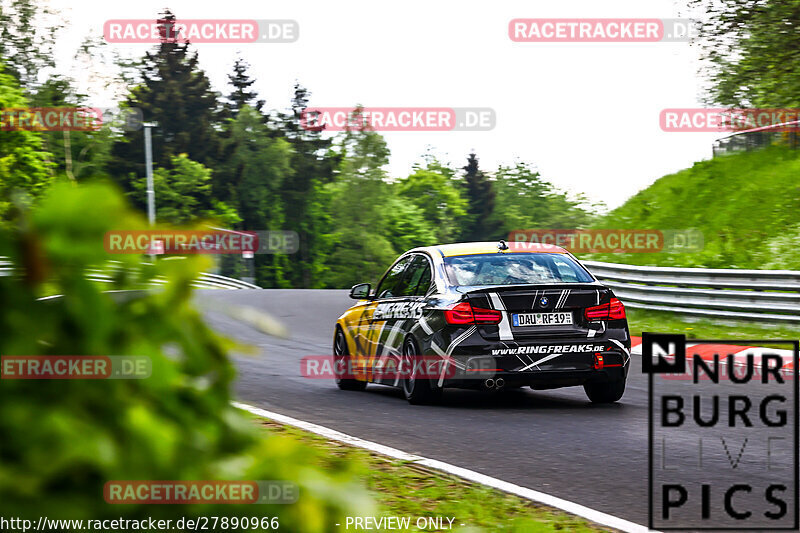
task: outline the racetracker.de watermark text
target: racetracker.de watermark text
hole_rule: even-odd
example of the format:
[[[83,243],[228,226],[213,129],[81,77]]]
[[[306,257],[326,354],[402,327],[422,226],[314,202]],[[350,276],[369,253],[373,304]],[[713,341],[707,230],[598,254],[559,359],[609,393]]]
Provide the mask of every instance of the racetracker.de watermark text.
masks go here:
[[[33,355],[0,356],[0,378],[4,380],[12,380],[95,379],[143,379],[151,376],[151,359],[146,356],[99,356]]]
[[[215,19],[182,19],[171,22],[165,20],[157,21],[150,19],[113,19],[105,22],[103,28],[104,39],[109,43],[157,43],[166,41],[200,43],[289,43],[297,41],[299,37],[299,23],[294,20]]]
[[[244,231],[222,230],[156,230],[122,231],[115,230],[105,233],[104,244],[106,252],[114,254],[150,254],[154,255],[169,254],[183,255],[188,254],[290,254],[297,252],[299,245],[299,237],[295,231]]]
[[[510,21],[508,27],[509,38],[515,42],[559,43],[578,42],[596,43],[613,42],[640,43],[661,42],[686,42],[697,34],[697,23],[690,19],[669,19],[645,18],[641,19],[619,18],[532,18],[528,19],[518,18]]]
[[[299,495],[298,484],[287,481],[262,481],[202,480],[198,481],[176,480],[121,480],[107,482],[104,487],[103,495],[106,502],[112,504],[206,504],[210,503],[223,504],[291,504],[297,502]]]
[[[490,108],[414,107],[376,107],[362,108],[342,107],[314,107],[305,109],[301,115],[301,126],[308,131],[340,131],[365,128],[377,131],[490,131],[496,126],[496,112]]]
[[[621,253],[698,252],[703,249],[704,240],[702,232],[694,229],[682,230],[628,229],[528,229],[510,231],[509,240],[514,250],[525,250],[527,245],[545,245],[562,247],[573,253]]]

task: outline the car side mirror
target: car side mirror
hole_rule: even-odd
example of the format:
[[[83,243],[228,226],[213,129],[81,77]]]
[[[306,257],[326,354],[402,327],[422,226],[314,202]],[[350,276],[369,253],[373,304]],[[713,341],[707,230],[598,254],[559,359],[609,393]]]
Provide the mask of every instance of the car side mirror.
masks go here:
[[[370,295],[371,285],[368,283],[363,283],[352,286],[350,293],[350,297],[357,300],[370,299]]]

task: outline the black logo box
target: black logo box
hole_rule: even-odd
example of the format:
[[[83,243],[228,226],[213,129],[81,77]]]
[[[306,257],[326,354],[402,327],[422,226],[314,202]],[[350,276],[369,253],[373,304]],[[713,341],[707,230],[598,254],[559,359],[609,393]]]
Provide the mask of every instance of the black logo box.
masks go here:
[[[654,503],[655,499],[654,486],[654,374],[685,374],[687,366],[686,359],[686,340],[684,335],[643,333],[642,352],[642,371],[648,375],[648,528],[666,531],[762,531],[766,530],[775,531],[783,530],[796,531],[800,526],[800,503],[797,498],[800,493],[800,448],[798,448],[798,412],[800,395],[798,375],[800,359],[800,342],[783,340],[690,340],[693,345],[723,344],[758,347],[763,346],[790,346],[793,353],[793,373],[785,378],[792,381],[793,407],[793,423],[787,423],[787,429],[792,429],[793,465],[793,497],[788,503],[793,506],[793,524],[775,527],[762,524],[750,527],[743,524],[732,527],[710,525],[706,527],[693,524],[689,526],[671,526],[661,523],[655,526]],[[653,345],[658,345],[662,351],[670,352],[665,348],[674,347],[674,355],[671,359],[659,358],[658,362],[653,361]],[[730,446],[734,454],[738,452],[740,440]],[[720,352],[720,362],[724,361],[728,354]],[[719,505],[719,497],[711,505]],[[721,369],[720,374],[726,373]]]

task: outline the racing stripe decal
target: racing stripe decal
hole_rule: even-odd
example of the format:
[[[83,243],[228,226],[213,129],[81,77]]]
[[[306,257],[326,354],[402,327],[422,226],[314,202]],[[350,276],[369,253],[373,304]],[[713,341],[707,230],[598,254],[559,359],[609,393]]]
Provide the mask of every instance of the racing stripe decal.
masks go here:
[[[419,325],[427,335],[429,335],[433,334],[433,330],[429,325],[426,320],[424,316],[419,318],[418,323]]]
[[[431,347],[433,350],[435,352],[444,359],[450,357],[448,353],[440,348],[435,342],[431,342]],[[451,362],[456,366],[463,369],[466,367],[457,361],[458,360],[451,359]]]
[[[587,334],[588,337],[594,337],[597,333],[601,334],[605,333],[606,329],[606,322],[602,321],[598,324],[600,325],[600,329],[598,330],[593,329],[590,327]]]
[[[623,362],[623,366],[627,364],[631,357],[630,353],[621,342],[615,339],[609,339],[612,343],[616,344],[623,352],[627,357],[628,358],[625,358]]]
[[[542,363],[560,356],[564,354],[559,353],[555,353],[547,356],[537,361],[533,362],[529,365],[521,369],[520,368],[520,372],[528,369],[534,366],[537,366]]]
[[[447,358],[447,356],[446,352],[441,349],[436,343],[432,341],[431,343],[431,347],[433,351],[437,353],[437,355],[444,357],[442,358]]]
[[[563,289],[557,300],[555,306],[554,304],[554,309],[558,309],[560,307],[561,299],[563,298],[565,291]]]
[[[444,380],[445,374],[450,362],[453,362],[457,367],[464,368],[464,366],[459,364],[451,358],[452,351],[465,339],[477,331],[476,326],[472,326],[450,343],[444,356],[445,361],[442,367],[438,383],[438,387],[442,387]]]
[[[451,342],[447,349],[446,353],[449,357],[455,348],[468,337],[477,331],[477,328],[474,326],[473,325]]]
[[[498,324],[499,332],[499,336],[501,340],[515,340],[508,320],[508,314],[502,300],[497,293],[488,293],[493,307],[495,309],[501,311],[502,318],[500,323]]]
[[[383,335],[383,331],[388,321],[382,321],[380,325],[380,329],[374,343],[374,349],[371,345],[369,353],[373,353],[373,348],[376,355],[376,357],[379,353],[380,341]]]
[[[395,355],[400,355],[400,348],[395,348],[395,341],[398,334],[402,333],[404,323],[405,325],[406,320],[402,320],[392,326],[387,337],[384,342],[381,351],[381,355],[389,355],[388,351]]]
[[[566,289],[564,290],[563,290],[555,306],[556,310],[562,307],[566,302],[571,290],[567,289]]]

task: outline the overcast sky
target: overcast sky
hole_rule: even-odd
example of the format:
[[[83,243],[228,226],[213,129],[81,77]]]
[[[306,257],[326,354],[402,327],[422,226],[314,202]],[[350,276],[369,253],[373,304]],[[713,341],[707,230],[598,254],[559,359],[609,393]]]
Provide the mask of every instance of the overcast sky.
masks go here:
[[[718,134],[662,132],[658,123],[661,109],[701,107],[703,81],[699,74],[699,49],[686,43],[515,43],[508,38],[508,22],[515,18],[673,18],[689,16],[682,1],[511,0],[487,1],[404,0],[400,2],[321,0],[215,1],[140,0],[129,2],[47,0],[51,6],[62,11],[72,27],[59,38],[58,63],[76,69],[72,57],[80,41],[89,34],[100,35],[107,19],[150,19],[168,6],[180,19],[293,19],[299,22],[300,36],[295,43],[197,44],[200,61],[216,90],[228,93],[227,76],[237,54],[249,61],[256,88],[269,108],[287,108],[295,79],[312,91],[311,106],[338,107],[359,104],[369,107],[493,107],[498,123],[492,131],[460,132],[397,132],[384,134],[391,150],[390,175],[404,177],[429,147],[442,160],[462,167],[469,151],[475,150],[485,171],[520,160],[533,163],[548,180],[571,193],[581,193],[614,207],[661,176],[684,168],[711,155],[711,144]],[[141,56],[152,44],[109,44],[125,56]]]

